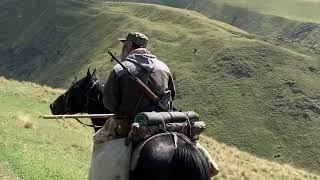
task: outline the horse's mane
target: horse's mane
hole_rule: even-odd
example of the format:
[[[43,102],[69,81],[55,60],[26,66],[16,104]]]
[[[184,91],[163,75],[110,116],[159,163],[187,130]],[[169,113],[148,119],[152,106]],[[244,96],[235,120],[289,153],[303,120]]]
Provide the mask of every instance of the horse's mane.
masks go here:
[[[173,169],[175,180],[186,180],[184,179],[193,180],[208,180],[209,174],[209,169],[208,164],[205,159],[201,152],[192,144],[188,142],[187,142],[182,145],[178,147],[174,153],[173,157],[172,162],[174,169]]]
[[[165,179],[170,180],[210,180],[209,166],[205,158],[198,148],[191,142],[185,140],[179,136],[177,136],[181,138],[173,138],[171,133],[163,133],[163,135],[152,139],[145,144],[141,152],[137,165],[133,171],[131,179],[148,180],[152,179],[157,180],[161,180]]]

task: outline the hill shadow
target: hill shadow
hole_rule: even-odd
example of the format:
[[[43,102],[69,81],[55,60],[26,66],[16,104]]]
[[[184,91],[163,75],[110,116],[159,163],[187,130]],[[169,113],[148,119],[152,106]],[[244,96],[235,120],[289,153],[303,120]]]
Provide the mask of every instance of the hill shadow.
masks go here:
[[[49,0],[31,0],[29,1],[7,1],[0,4],[0,39],[0,75],[8,79],[12,79],[20,81],[32,81],[40,84],[44,84],[53,87],[64,87],[77,76],[80,70],[88,67],[88,61],[83,56],[90,53],[97,45],[92,40],[90,45],[92,49],[88,48],[78,49],[82,52],[76,52],[75,58],[82,56],[82,58],[74,59],[73,62],[63,60],[64,55],[73,51],[78,47],[71,47],[78,43],[69,43],[68,39],[72,33],[81,33],[76,31],[82,21],[89,21],[89,15],[84,13],[76,17],[68,12],[73,10],[81,12],[85,12],[92,4],[88,1],[59,0],[55,1]]]

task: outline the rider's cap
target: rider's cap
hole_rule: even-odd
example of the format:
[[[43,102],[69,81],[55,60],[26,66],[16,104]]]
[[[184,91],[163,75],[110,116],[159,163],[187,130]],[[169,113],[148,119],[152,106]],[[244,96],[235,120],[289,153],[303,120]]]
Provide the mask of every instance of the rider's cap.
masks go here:
[[[147,45],[149,38],[148,40],[147,36],[141,33],[137,32],[131,32],[126,36],[128,37],[119,39],[121,42],[124,42],[128,40],[132,41],[133,43],[140,47],[145,48]]]

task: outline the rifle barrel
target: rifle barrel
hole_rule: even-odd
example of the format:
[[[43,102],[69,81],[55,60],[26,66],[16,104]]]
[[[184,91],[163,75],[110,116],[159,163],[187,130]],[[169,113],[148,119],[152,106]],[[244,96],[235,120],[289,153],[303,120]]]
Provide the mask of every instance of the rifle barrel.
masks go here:
[[[109,118],[115,115],[116,114],[83,114],[79,115],[44,115],[39,117],[39,118],[48,119],[57,119],[74,118],[97,118],[104,119]]]
[[[111,51],[108,51],[108,53],[112,58],[114,60],[119,64],[123,67],[122,68],[130,75],[131,79],[132,77],[135,81],[137,79],[123,64],[113,55]]]

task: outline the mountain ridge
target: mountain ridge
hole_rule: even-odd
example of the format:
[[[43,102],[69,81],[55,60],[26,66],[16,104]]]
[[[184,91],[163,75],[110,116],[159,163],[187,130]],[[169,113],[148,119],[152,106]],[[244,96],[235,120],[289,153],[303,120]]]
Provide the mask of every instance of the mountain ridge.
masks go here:
[[[251,0],[247,1],[243,0],[231,0],[223,1],[209,0],[195,1],[179,0],[175,1],[167,0],[124,0],[120,2],[129,2],[160,4],[178,8],[194,10],[212,19],[215,19],[230,24],[246,31],[252,34],[269,37],[271,42],[278,45],[288,46],[302,52],[314,54],[319,57],[320,53],[320,45],[318,40],[320,36],[320,19],[318,18],[320,14],[317,11],[317,7],[320,7],[320,1],[308,2],[299,0],[289,1],[269,1],[268,3],[264,1],[255,1]]]

